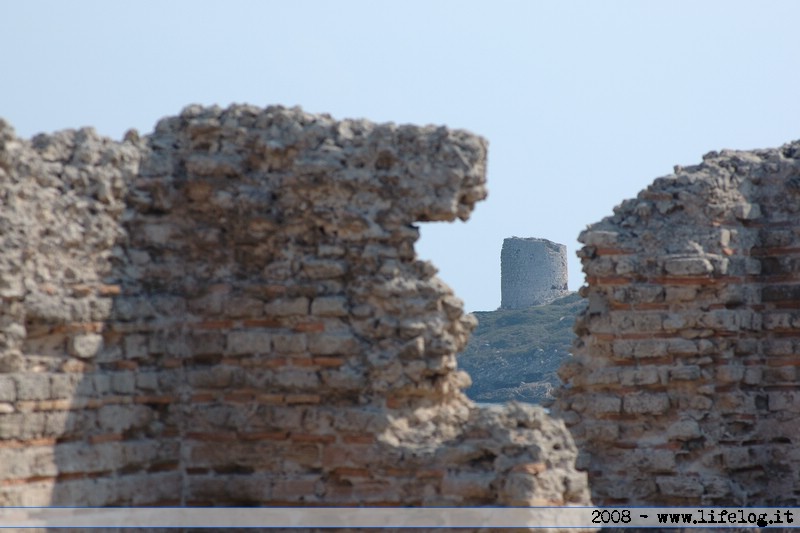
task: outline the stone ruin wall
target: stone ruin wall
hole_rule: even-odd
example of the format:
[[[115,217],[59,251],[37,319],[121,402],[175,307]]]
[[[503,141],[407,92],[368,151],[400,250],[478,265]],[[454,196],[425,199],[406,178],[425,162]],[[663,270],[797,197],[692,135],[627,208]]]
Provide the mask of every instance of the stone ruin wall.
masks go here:
[[[416,221],[467,219],[475,203],[484,197],[485,141],[462,131],[341,121],[292,109],[235,106],[225,109],[189,106],[179,116],[162,120],[150,136],[129,132],[122,143],[99,137],[90,128],[19,140],[6,122],[0,124],[0,505],[520,505],[589,503],[585,474],[573,468],[577,451],[567,430],[537,407],[517,405],[478,409],[460,392],[470,379],[456,368],[456,355],[475,323],[429,263],[415,259]]]
[[[574,468],[577,451],[562,423],[527,405],[478,409],[460,393],[469,378],[456,370],[455,359],[474,323],[455,296],[414,253],[417,221],[466,219],[476,201],[484,197],[485,142],[465,132],[345,121],[279,108],[192,108],[161,122],[149,137],[130,132],[122,143],[99,137],[90,128],[21,140],[0,120],[0,505],[506,505],[590,503],[585,476]],[[800,347],[800,228],[800,142],[775,150],[709,153],[700,166],[676,169],[581,235],[588,307],[578,321],[575,358],[560,371],[566,383],[553,410],[566,421],[581,450],[577,466],[588,471],[595,504],[692,505],[798,505],[800,409],[796,355]]]
[[[616,208],[613,215],[590,227],[580,236],[582,261],[587,283],[582,291],[589,305],[576,324],[575,358],[560,370],[566,383],[555,406],[573,432],[581,452],[579,467],[587,469],[595,504],[797,506],[800,502],[800,381],[798,374],[800,341],[800,141],[772,150],[711,152],[698,166],[680,168]]]
[[[519,309],[546,304],[568,293],[567,246],[544,239],[511,237],[504,239],[501,252],[501,309]]]

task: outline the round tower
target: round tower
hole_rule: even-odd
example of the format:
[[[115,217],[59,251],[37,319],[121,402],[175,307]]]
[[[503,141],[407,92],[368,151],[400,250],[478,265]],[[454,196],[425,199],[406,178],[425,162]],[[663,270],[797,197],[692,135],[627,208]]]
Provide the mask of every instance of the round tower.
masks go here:
[[[566,246],[539,238],[523,238],[514,237],[504,239],[501,255],[501,309],[518,309],[548,303],[568,293],[568,282]]]

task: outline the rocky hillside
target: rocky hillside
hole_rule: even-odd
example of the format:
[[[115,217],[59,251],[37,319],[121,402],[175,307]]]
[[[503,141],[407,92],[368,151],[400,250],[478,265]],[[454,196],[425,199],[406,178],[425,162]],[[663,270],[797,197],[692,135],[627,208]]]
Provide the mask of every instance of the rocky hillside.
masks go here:
[[[490,402],[501,402],[514,400],[537,403],[549,398],[551,389],[559,384],[557,369],[569,354],[574,336],[573,327],[575,317],[585,303],[576,292],[546,305],[517,310],[499,309],[495,311],[474,313],[479,322],[466,349],[459,357],[459,366],[470,374],[474,383],[467,391],[468,396],[475,401]]]

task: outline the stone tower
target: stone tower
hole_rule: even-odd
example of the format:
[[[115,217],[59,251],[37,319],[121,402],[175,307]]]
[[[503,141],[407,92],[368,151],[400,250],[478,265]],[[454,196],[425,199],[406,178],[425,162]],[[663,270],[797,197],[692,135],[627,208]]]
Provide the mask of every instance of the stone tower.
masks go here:
[[[501,255],[501,309],[518,309],[548,303],[568,293],[568,280],[566,246],[545,239],[512,237],[504,239]]]

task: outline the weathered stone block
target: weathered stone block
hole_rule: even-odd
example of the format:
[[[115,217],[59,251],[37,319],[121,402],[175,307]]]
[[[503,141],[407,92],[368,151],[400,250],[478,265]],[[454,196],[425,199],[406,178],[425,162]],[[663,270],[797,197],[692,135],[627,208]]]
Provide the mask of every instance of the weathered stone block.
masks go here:
[[[647,501],[652,501],[657,492],[656,484],[653,478],[645,479],[637,479],[633,480],[625,476],[614,475],[609,476],[608,491],[607,490],[608,497],[618,500]]]
[[[186,336],[186,344],[190,354],[197,356],[212,355],[218,355],[223,353],[225,349],[225,342],[226,338],[223,333],[194,331]]]
[[[122,447],[116,442],[101,443],[89,446],[82,442],[72,442],[59,445],[56,449],[56,457],[62,473],[101,472],[119,468],[125,464]]]
[[[17,439],[22,440],[28,440],[41,437],[44,433],[45,423],[45,417],[44,413],[30,412],[32,413],[15,413],[0,415],[0,439],[7,440]]]
[[[665,393],[634,393],[624,396],[622,404],[624,413],[642,414],[646,413],[655,414],[660,414],[666,412],[670,406],[669,396]]]
[[[697,497],[703,494],[704,488],[700,480],[695,477],[677,476],[660,476],[656,478],[656,484],[660,493],[665,496],[687,498]]]
[[[610,257],[600,256],[590,264],[589,269],[585,273],[591,276],[604,277],[611,277],[616,274],[615,261]],[[579,251],[579,258],[581,254],[591,256],[597,252],[591,247],[585,247]]]
[[[702,436],[702,432],[699,425],[695,420],[686,419],[675,422],[668,427],[667,432],[667,437],[672,440],[677,440],[684,441],[694,439]]]
[[[693,301],[697,297],[698,291],[697,287],[687,286],[668,286],[663,288],[664,292],[664,301],[668,303]]]
[[[675,276],[690,276],[707,275],[713,272],[713,265],[708,259],[701,257],[680,257],[668,259],[664,262],[664,269],[667,274]]]
[[[623,368],[619,370],[619,382],[623,385],[627,386],[636,385],[647,385],[657,383],[659,382],[659,373],[658,368],[651,366],[635,368]]]
[[[207,369],[197,369],[193,370],[188,373],[188,382],[191,386],[203,389],[208,388],[223,388],[231,386],[236,371],[233,367],[225,366],[215,366]]]
[[[121,394],[131,394],[135,392],[136,388],[136,377],[134,374],[127,372],[116,372],[111,375],[111,388],[114,393]]]
[[[733,213],[736,218],[742,220],[754,220],[762,216],[761,210],[759,205],[755,203],[744,203],[735,205],[733,209]]]
[[[738,311],[722,310],[717,310],[701,314],[698,320],[698,326],[711,329],[718,331],[738,331],[741,326],[749,323],[751,313],[743,313]]]
[[[98,422],[103,429],[109,433],[121,433],[133,427],[140,427],[144,425],[149,421],[151,414],[148,408],[138,405],[105,405],[98,410],[97,417]]]
[[[347,355],[355,352],[358,348],[358,341],[352,334],[319,334],[317,335],[309,335],[308,342],[308,349],[311,354],[316,355]]]
[[[666,341],[666,352],[673,355],[695,355],[700,351],[695,341],[679,338],[673,338]]]
[[[616,260],[615,269],[615,273],[622,276],[631,274],[636,270],[638,266],[638,262],[635,258],[627,257],[621,257]]]
[[[614,340],[612,344],[612,349],[615,357],[622,358],[629,358],[633,357],[635,347],[637,342],[629,340]]]
[[[754,385],[758,384],[762,382],[762,369],[759,367],[746,367],[743,379],[743,383],[750,385]]]
[[[613,384],[620,382],[622,379],[622,372],[616,368],[606,368],[593,369],[590,374],[586,378],[587,383],[602,385]],[[574,371],[579,371],[579,365],[573,365]],[[561,376],[561,371],[559,375]]]
[[[281,317],[296,316],[304,316],[309,314],[309,309],[310,303],[309,299],[305,297],[300,298],[286,299],[279,299],[266,303],[264,311],[267,316]]]
[[[347,265],[344,261],[327,259],[311,260],[304,262],[302,269],[303,273],[311,279],[334,279],[343,276],[348,270]]]
[[[16,388],[16,395],[18,400],[46,400],[51,398],[50,379],[49,374],[43,373],[27,373],[25,374],[15,374],[13,377]]]
[[[41,481],[28,483],[22,486],[10,486],[0,493],[0,505],[11,507],[33,507],[40,506],[45,507],[49,505],[52,506],[52,491],[53,485],[51,481]]]
[[[632,455],[631,460],[634,465],[643,471],[663,473],[669,472],[670,473],[674,472],[676,465],[675,455],[672,450],[654,449],[645,448],[635,450]]]
[[[70,340],[69,345],[69,351],[71,355],[85,359],[91,358],[98,354],[102,347],[103,343],[103,339],[101,335],[91,333],[74,335]]]
[[[793,391],[775,391],[769,393],[769,411],[779,411],[800,412],[800,393]]]
[[[765,384],[784,384],[797,382],[797,367],[793,366],[778,366],[774,367],[762,368],[762,382]]]
[[[150,391],[154,391],[158,389],[158,372],[138,372],[135,377],[136,384],[136,388],[143,390]]]
[[[263,315],[265,306],[263,301],[255,298],[245,297],[236,297],[228,300],[224,303],[224,312],[226,316],[237,318],[244,317],[253,318],[258,317]]]
[[[181,472],[168,472],[148,472],[143,474],[124,476],[115,486],[117,501],[130,501],[132,506],[162,505],[166,503],[177,504],[175,496],[181,492],[185,483],[185,478]],[[142,486],[146,486],[150,489],[146,491],[140,490]],[[244,498],[238,501],[248,501]]]
[[[132,334],[124,336],[123,345],[123,351],[126,358],[131,359],[142,358],[148,356],[148,342],[149,340],[147,336],[139,334]]]
[[[696,365],[686,365],[670,368],[669,373],[669,379],[677,381],[692,381],[700,379],[701,375],[700,367]]]
[[[142,318],[150,318],[156,315],[151,302],[147,299],[139,297],[128,297],[122,296],[114,300],[113,308],[114,312],[114,318],[125,321],[130,321]]]
[[[735,383],[740,381],[744,378],[745,368],[741,366],[724,365],[716,367],[715,372],[715,376],[718,383],[722,384]]]
[[[598,395],[593,396],[591,401],[586,408],[588,412],[599,414],[600,413],[619,413],[622,405],[622,401],[619,397],[608,395]]]
[[[588,246],[592,246],[613,247],[618,243],[619,233],[614,231],[592,230],[593,231],[585,230],[578,236],[578,241]]]
[[[765,329],[770,330],[790,330],[796,318],[795,314],[786,312],[770,311],[764,314],[762,318],[762,322]]]
[[[663,327],[663,318],[661,314],[657,312],[656,313],[650,312],[640,312],[634,314],[633,318],[634,320],[634,328],[640,332],[660,332]]]
[[[0,471],[0,480],[4,481],[31,477],[31,464],[30,457],[33,453],[30,449],[20,448],[0,448],[0,463],[3,467]]]
[[[320,383],[320,375],[315,371],[306,369],[290,368],[280,368],[275,373],[274,378],[274,382],[282,387],[295,390],[311,390],[319,387]],[[296,403],[307,403],[308,397],[295,398]],[[313,403],[319,403],[318,397],[312,397],[318,400]]]
[[[603,442],[613,442],[617,440],[619,436],[619,424],[613,421],[598,421],[585,424],[584,427],[586,438],[594,441]]]
[[[202,316],[214,316],[222,314],[225,306],[228,300],[231,289],[229,283],[219,283],[204,288],[204,293],[200,296],[187,300],[187,309],[192,312]]]
[[[451,497],[455,497],[457,501],[469,501],[472,499],[486,499],[489,488],[486,483],[486,477],[484,473],[480,472],[471,473],[469,472],[462,472],[445,475],[441,483],[441,491]]]
[[[668,354],[669,343],[659,340],[643,340],[641,341],[634,341],[632,353],[634,357],[641,358],[662,357]]]
[[[662,323],[663,329],[668,332],[674,332],[689,327],[693,327],[693,322],[690,317],[680,314],[674,314],[672,313],[665,316]]]
[[[313,300],[311,304],[311,314],[317,316],[343,316],[347,315],[347,299],[342,296],[333,296],[329,297],[318,297]]]
[[[273,347],[277,353],[290,353],[288,354],[302,353],[306,351],[308,345],[306,333],[291,333],[287,334],[277,333],[272,336]]]
[[[735,470],[748,468],[755,465],[754,457],[749,448],[743,447],[728,447],[722,450],[723,461],[728,468]]]
[[[748,396],[741,392],[727,392],[716,394],[714,398],[714,407],[722,413],[731,413],[749,410],[748,405]]]
[[[233,331],[227,334],[227,340],[226,353],[233,355],[256,354],[256,353],[265,354],[270,353],[272,349],[272,334],[267,330],[244,330],[242,331]]]
[[[12,376],[8,375],[0,375],[0,401],[7,402],[12,402],[16,401],[17,397],[16,390],[16,384]]]
[[[88,378],[85,378],[85,384],[82,388],[85,395],[96,396],[102,396],[111,392],[111,380],[110,375],[97,373]]]
[[[732,485],[733,487],[733,480],[723,476],[704,476],[703,482],[704,486],[704,492],[703,499],[707,498],[722,499],[722,501],[731,501],[731,497],[733,494]],[[711,505],[719,501],[720,500],[711,500],[706,504]]]
[[[50,390],[51,398],[56,399],[70,399],[74,397],[82,381],[82,377],[80,374],[69,373],[65,374],[52,374],[49,376],[50,382]],[[0,383],[2,380],[2,376],[0,376]],[[0,390],[2,387],[0,384]],[[2,395],[0,392],[0,398]]]

